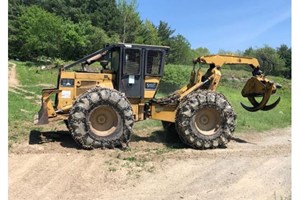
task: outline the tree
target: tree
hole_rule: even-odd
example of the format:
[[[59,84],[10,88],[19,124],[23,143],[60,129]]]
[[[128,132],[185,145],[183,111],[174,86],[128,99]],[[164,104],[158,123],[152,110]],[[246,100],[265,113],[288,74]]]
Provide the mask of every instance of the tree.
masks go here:
[[[145,21],[140,28],[138,32],[138,36],[136,37],[135,42],[136,43],[144,44],[157,45],[161,44],[160,38],[158,37],[158,33],[156,28],[151,21],[147,20],[145,20]]]
[[[17,56],[15,52],[17,52],[19,49],[21,41],[18,40],[18,30],[19,26],[17,22],[18,17],[21,15],[23,5],[17,0],[9,0],[8,13],[8,56],[16,58]]]
[[[131,43],[135,41],[137,36],[138,36],[138,30],[141,29],[142,22],[140,18],[139,14],[136,10],[136,0],[130,1],[128,4],[126,0],[119,0],[117,5],[120,12],[121,17],[123,20],[121,24],[122,29],[120,33],[122,42],[126,43],[124,42]]]
[[[171,27],[169,27],[168,23],[163,21],[160,21],[158,26],[157,28],[158,36],[160,39],[162,45],[164,45],[169,46],[171,42],[172,35],[174,34],[175,30],[172,30]]]
[[[279,54],[280,58],[281,58],[285,61],[285,65],[287,66],[291,66],[291,48],[288,48],[288,46],[284,44],[283,44],[278,48],[277,49],[277,53]]]
[[[15,22],[17,30],[11,37],[15,37],[13,41],[9,41],[10,45],[15,45],[8,50],[14,50],[15,52],[9,52],[10,55],[14,55],[22,59],[27,59],[31,60],[35,58],[40,55],[43,55],[52,57],[56,57],[60,56],[59,51],[62,42],[61,38],[64,31],[62,28],[63,21],[61,18],[54,15],[42,9],[37,6],[33,6],[29,7],[23,7],[21,16],[19,16]],[[18,45],[18,50],[16,51],[16,45]]]
[[[120,33],[121,29],[120,29],[122,21],[121,14],[119,10],[115,1],[109,0],[90,0],[88,1],[87,14],[89,16],[93,26],[100,28],[102,28],[107,34],[107,35],[111,36],[115,34]]]
[[[179,34],[180,35],[177,35],[170,40],[170,53],[168,57],[168,61],[169,63],[178,64],[190,64],[192,60],[191,55],[190,43],[187,41],[185,37]]]
[[[256,53],[254,49],[251,47],[245,50],[243,55],[245,56],[254,57],[255,57]]]
[[[262,48],[260,48],[256,50],[255,57],[259,60],[260,64],[261,67],[264,72],[265,73],[278,74],[284,66],[285,65],[284,60],[280,58],[275,49],[267,45],[266,45]]]
[[[290,78],[291,78],[291,65],[292,67],[291,58],[292,54],[291,51],[291,47],[290,49],[287,45],[283,44],[278,48],[277,49],[277,53],[278,53],[280,58],[284,60],[285,64],[285,71],[287,71],[282,73],[285,73],[285,77]]]
[[[210,53],[209,49],[204,47],[200,47],[196,49],[193,49],[192,52],[192,58],[201,57],[199,56],[209,55]]]

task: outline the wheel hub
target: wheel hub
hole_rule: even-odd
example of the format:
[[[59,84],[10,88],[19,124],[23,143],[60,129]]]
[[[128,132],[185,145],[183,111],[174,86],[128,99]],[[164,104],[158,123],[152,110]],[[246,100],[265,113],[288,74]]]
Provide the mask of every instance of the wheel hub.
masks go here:
[[[97,122],[102,125],[105,124],[106,120],[106,117],[103,115],[99,115],[97,118]]]
[[[200,117],[200,120],[201,124],[206,125],[208,124],[209,120],[209,118],[205,115],[204,115]]]
[[[212,108],[203,108],[199,110],[193,117],[192,123],[194,123],[194,125],[198,133],[209,136],[215,134],[220,126],[221,118],[220,114],[216,109]]]
[[[107,136],[113,133],[117,129],[118,121],[119,120],[117,112],[111,107],[104,105],[100,105],[92,110],[89,116],[89,126],[93,133],[99,136]]]

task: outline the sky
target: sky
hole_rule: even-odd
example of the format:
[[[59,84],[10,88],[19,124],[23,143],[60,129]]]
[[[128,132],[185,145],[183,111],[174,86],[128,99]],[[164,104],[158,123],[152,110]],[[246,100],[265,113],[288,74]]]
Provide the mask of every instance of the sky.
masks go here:
[[[171,28],[176,30],[174,34],[181,34],[189,41],[191,48],[195,49],[201,47],[205,47],[209,49],[211,53],[217,53],[220,49],[234,52],[238,50],[243,51],[249,47],[260,48],[266,45],[276,48],[283,44],[291,47],[291,0],[212,0],[208,1],[200,0],[137,0],[137,10],[143,20],[147,19],[151,21],[154,25],[158,26],[159,21],[167,22]]]

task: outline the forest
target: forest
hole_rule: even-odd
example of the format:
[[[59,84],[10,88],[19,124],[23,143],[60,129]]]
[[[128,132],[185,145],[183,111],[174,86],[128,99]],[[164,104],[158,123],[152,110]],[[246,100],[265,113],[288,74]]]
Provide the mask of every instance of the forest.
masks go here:
[[[210,54],[210,50],[205,47],[199,47],[193,50],[187,38],[180,34],[175,34],[176,30],[171,27],[166,21],[160,21],[158,25],[153,24],[150,20],[142,20],[137,9],[137,2],[134,0],[129,1],[123,0],[9,0],[8,17],[8,51],[9,59],[40,62],[47,61],[63,62],[72,60],[76,60],[101,48],[110,43],[133,43],[159,45],[169,46],[170,50],[167,62],[173,64],[190,65],[193,58],[203,55]],[[273,75],[281,76],[287,78],[291,78],[291,47],[283,44],[276,48],[271,47],[266,44],[262,47],[258,48],[249,47],[244,51],[236,50],[236,52],[232,52],[224,50],[219,50],[218,54],[235,54],[256,57],[259,61],[263,70]]]

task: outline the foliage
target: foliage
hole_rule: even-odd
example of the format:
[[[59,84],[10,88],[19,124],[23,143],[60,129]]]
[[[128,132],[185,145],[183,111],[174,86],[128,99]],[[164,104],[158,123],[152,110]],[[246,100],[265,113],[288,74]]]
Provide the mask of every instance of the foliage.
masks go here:
[[[161,42],[156,28],[155,25],[148,20],[145,20],[144,24],[141,27],[139,31],[139,35],[135,40],[136,43],[142,44],[159,45]]]
[[[159,87],[159,92],[165,93],[169,93],[176,90],[185,85],[186,85],[189,79],[191,68],[181,65],[174,65],[170,64],[166,66],[164,70],[164,75],[162,79],[161,83]]]
[[[64,60],[76,60],[101,48],[108,43],[116,43],[120,42],[133,43],[138,43],[169,46],[170,50],[167,62],[174,64],[191,64],[192,59],[199,56],[210,54],[209,48],[201,47],[192,49],[188,40],[182,34],[177,34],[173,28],[166,21],[161,21],[156,25],[148,19],[142,20],[137,10],[137,0],[45,0],[41,1],[37,0],[9,0],[8,18],[9,46],[9,58],[33,61],[42,56],[52,58],[58,58]],[[251,47],[243,52],[238,50],[235,52],[230,52],[222,49],[217,53],[224,54],[236,54],[256,57],[260,60],[262,69],[269,74],[278,75],[291,78],[291,49],[283,44],[276,49],[266,46],[262,48],[254,49]]]
[[[209,55],[210,53],[209,49],[204,47],[200,47],[196,49],[193,49],[192,52],[193,58],[199,57],[202,56]]]
[[[142,23],[141,19],[140,18],[139,13],[136,12],[136,1],[132,1],[128,3],[127,2],[126,0],[119,0],[118,5],[117,5],[121,15],[122,20],[123,19],[121,24],[122,30],[121,35],[122,41],[123,43],[127,42],[128,43],[132,43],[136,41],[136,36],[138,35],[138,31],[141,29]]]
[[[263,48],[254,49],[251,47],[245,50],[244,55],[247,56],[256,57],[259,61],[262,70],[265,74],[274,75],[279,75],[287,78],[291,78],[291,49],[287,48],[287,46],[285,45],[281,45],[277,50],[267,45],[266,44]]]
[[[175,30],[172,30],[170,26],[169,26],[167,22],[161,21],[160,21],[158,26],[157,29],[158,36],[160,40],[162,45],[169,46],[170,46],[172,35],[174,34]]]
[[[280,58],[285,62],[285,68],[283,72],[285,77],[290,78],[291,78],[291,65],[292,67],[291,58],[292,55],[291,48],[288,48],[287,45],[283,44],[278,48],[277,49],[277,53],[278,53]]]
[[[61,39],[63,32],[62,26],[61,26],[63,22],[61,18],[55,16],[36,6],[22,8],[21,12],[22,14],[18,17],[18,21],[16,21],[15,26],[19,29],[15,30],[17,37],[10,38],[9,43],[10,46],[18,45],[19,49],[15,56],[24,59],[29,59],[33,57],[37,57],[39,55],[47,55],[51,57],[58,57],[61,44]]]
[[[191,55],[190,44],[183,36],[179,34],[179,35],[172,37],[170,41],[170,54],[168,58],[168,62],[174,64],[188,64],[192,62]]]

